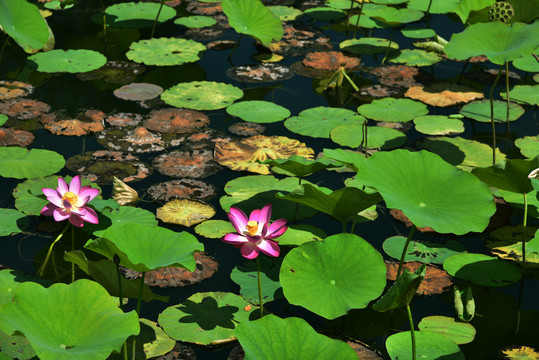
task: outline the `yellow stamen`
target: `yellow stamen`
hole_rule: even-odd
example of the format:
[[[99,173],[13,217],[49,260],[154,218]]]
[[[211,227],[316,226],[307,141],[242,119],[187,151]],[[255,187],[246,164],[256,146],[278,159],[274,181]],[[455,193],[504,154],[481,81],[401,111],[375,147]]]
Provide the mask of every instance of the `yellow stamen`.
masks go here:
[[[62,202],[64,202],[66,200],[70,203],[72,207],[75,207],[78,201],[78,195],[72,192],[66,192],[62,197]]]
[[[254,221],[249,221],[246,226],[246,229],[248,233],[252,236],[255,236],[257,232],[258,228],[258,222]]]

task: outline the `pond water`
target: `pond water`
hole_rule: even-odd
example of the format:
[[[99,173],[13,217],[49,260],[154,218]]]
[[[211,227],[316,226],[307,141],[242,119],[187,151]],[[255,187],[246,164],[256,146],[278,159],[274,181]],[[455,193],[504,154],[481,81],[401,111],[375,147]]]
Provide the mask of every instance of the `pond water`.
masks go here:
[[[242,36],[240,44],[229,59],[232,49],[206,50],[198,61],[178,66],[146,66],[145,70],[131,81],[152,83],[167,89],[179,83],[193,81],[212,81],[231,84],[245,91],[242,100],[265,100],[287,108],[294,117],[304,110],[322,106],[357,110],[358,106],[372,102],[370,96],[353,96],[353,90],[345,79],[343,88],[319,92],[319,80],[297,74],[287,80],[255,83],[235,80],[226,75],[230,67],[258,64],[252,57],[260,52],[255,40],[248,36]],[[539,339],[533,323],[539,319],[539,284],[536,273],[531,273],[522,281],[507,287],[493,288],[474,285],[476,316],[472,323],[477,331],[474,342],[460,346],[467,359],[494,359],[504,347],[527,345],[539,349]],[[122,85],[101,80],[82,80],[75,74],[49,74],[33,70],[22,51],[12,41],[6,49],[0,64],[0,80],[15,80],[27,82],[35,86],[35,90],[29,97],[50,105],[52,111],[62,110],[71,117],[88,109],[96,109],[108,114],[126,112],[146,115],[154,108],[169,107],[158,103],[145,108],[133,101],[118,99],[112,92]],[[126,43],[150,38],[151,26],[140,29],[109,28],[107,43],[103,41],[102,26],[89,18],[101,9],[99,1],[79,0],[72,9],[54,10],[47,20],[55,36],[57,49],[90,49],[102,52],[109,60],[125,60]],[[391,331],[409,330],[405,312],[396,311],[393,319],[369,309],[355,310],[334,320],[327,320],[299,306],[291,305],[283,299],[266,304],[269,311],[282,317],[296,316],[306,319],[316,330],[329,336],[352,336],[378,350],[388,359],[384,344]],[[168,303],[153,301],[142,305],[141,316],[155,321],[165,308],[182,302],[197,292],[224,291],[239,294],[240,287],[229,278],[232,269],[247,260],[235,248],[216,239],[205,238],[195,233],[192,227],[160,223],[161,227],[193,233],[205,245],[205,251],[219,263],[219,270],[210,278],[198,284],[179,288],[153,289],[156,294],[171,296]],[[44,218],[32,217],[29,231],[1,239],[0,264],[32,274],[36,273],[54,236],[37,232],[37,226]],[[28,148],[54,150],[68,159],[85,152],[105,149],[95,135],[73,136],[55,135],[41,127],[32,131],[36,139]],[[393,259],[384,252],[382,245],[387,238],[397,235],[407,236],[409,229],[391,216],[384,202],[379,202],[377,220],[356,224],[355,233],[368,241],[388,260]],[[538,136],[537,106],[524,106],[525,114],[512,124],[508,135],[504,124],[497,125],[499,149],[510,158],[523,158],[513,140],[527,136]],[[416,296],[411,304],[415,325],[425,316],[438,315],[455,317],[452,289],[440,295]],[[353,36],[354,30],[347,30],[342,19],[323,21],[303,15],[292,24],[320,31],[318,38],[329,37],[329,46],[325,50],[339,51],[339,43]],[[202,179],[217,188],[217,195],[206,201],[216,209],[214,219],[228,219],[218,200],[225,195],[225,185],[233,179],[252,174],[246,171],[234,171],[224,168]],[[292,132],[281,122],[263,124],[267,136],[285,136],[303,142],[318,154],[325,148],[336,149],[340,146],[328,138],[316,138]],[[385,51],[372,55],[361,55],[362,66],[348,73],[360,88],[379,83],[379,78],[371,73],[372,68],[381,66]],[[455,84],[464,64],[443,59],[435,65],[421,68],[427,76],[437,81]],[[457,16],[430,14],[428,24],[442,37],[448,40],[464,28]],[[491,145],[491,124],[463,118],[464,131],[456,136]],[[211,128],[222,133],[222,137],[241,138],[228,130],[229,126],[242,120],[231,116],[224,109],[202,110],[210,119]],[[324,170],[307,177],[308,182],[337,190],[355,173]],[[388,29],[360,30],[356,33],[358,37],[374,36],[387,39],[391,36],[401,49],[413,49],[414,39],[406,38],[398,31]],[[314,216],[300,222],[322,228],[329,235],[340,233],[343,225],[320,212]],[[215,347],[192,345],[198,359],[226,359],[234,344]],[[0,177],[0,207],[15,208],[12,190],[24,180]],[[444,239],[458,240],[466,246],[468,252],[488,253],[484,246],[485,234],[460,236],[444,235]],[[154,37],[191,37],[186,28],[171,21],[157,25]],[[151,175],[139,181],[127,183],[143,196],[153,184],[173,179],[155,170]],[[414,150],[422,149],[420,142],[427,136],[412,127],[406,130],[406,142],[399,147]],[[487,82],[465,78],[461,81],[487,96],[494,77],[485,75]],[[428,106],[428,115],[451,115],[459,113],[461,106],[438,107]],[[229,28],[216,38],[197,40],[204,44],[217,40],[238,40],[239,35]],[[289,67],[303,59],[307,51],[297,49],[300,54],[287,56],[278,64]],[[467,74],[498,67],[488,62],[467,65]],[[529,74],[511,67],[520,80],[512,80],[512,85],[533,83]],[[155,213],[162,203],[152,202],[146,195],[144,201],[135,205]],[[297,2],[288,5],[302,10],[323,5],[323,2]],[[142,162],[150,164],[163,152],[137,154]],[[510,225],[522,224],[522,211],[514,210]],[[520,334],[515,335],[514,329],[519,306],[522,310]],[[188,2],[175,7],[178,16],[188,16]],[[440,235],[419,234],[417,238],[429,241],[439,241]],[[109,183],[101,185],[103,198],[111,196],[112,187]],[[528,226],[538,226],[536,208],[528,219]],[[64,167],[57,175],[77,175]],[[500,84],[495,91],[496,99],[505,87]],[[427,26],[423,19],[412,24],[418,27]],[[126,309],[134,309],[137,303],[132,299]],[[106,7],[123,1],[104,1]],[[395,87],[399,98],[406,89]],[[376,121],[370,120],[369,125],[375,126]],[[290,250],[283,246],[283,254]],[[173,146],[163,153],[175,150]]]

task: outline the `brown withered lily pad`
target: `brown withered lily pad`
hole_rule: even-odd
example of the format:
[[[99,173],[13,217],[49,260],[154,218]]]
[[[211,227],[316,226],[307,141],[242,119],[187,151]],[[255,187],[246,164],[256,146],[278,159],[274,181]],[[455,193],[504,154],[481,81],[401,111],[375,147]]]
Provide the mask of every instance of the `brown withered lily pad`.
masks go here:
[[[50,111],[50,105],[43,102],[31,99],[23,98],[17,98],[13,99],[9,99],[0,101],[0,113],[8,116],[8,117],[20,120],[37,119],[42,115]]]
[[[167,109],[154,110],[150,112],[143,124],[147,129],[163,133],[169,133],[188,134],[196,132],[209,126],[210,122],[209,117],[203,113],[195,110],[171,108],[165,108]]]
[[[76,74],[78,78],[84,81],[91,80],[102,80],[109,83],[129,84],[139,75],[145,71],[145,65],[127,61],[116,60],[118,61],[109,61],[103,66],[98,69],[88,72],[80,73]]]
[[[363,360],[381,360],[385,359],[380,355],[380,353],[375,350],[371,349],[368,345],[361,342],[362,341],[352,339],[345,342],[355,351],[358,356],[358,359]]]
[[[232,138],[222,132],[210,129],[202,131],[187,136],[185,144],[183,147],[186,149],[193,150],[202,149],[213,150],[216,143],[224,143],[232,141]]]
[[[80,136],[101,131],[104,129],[103,122],[105,115],[102,111],[89,109],[85,112],[75,116],[74,118],[66,115],[61,111],[41,116],[39,121],[44,124],[44,127],[55,135]]]
[[[196,267],[195,271],[191,272],[189,270],[177,267],[166,267],[146,272],[144,283],[149,286],[154,286],[162,288],[173,287],[182,287],[196,284],[201,282],[206,279],[211,278],[218,269],[219,266],[216,260],[208,254],[204,252],[195,252],[194,256],[196,263]],[[139,272],[129,269],[125,269],[124,274],[127,278],[132,279],[140,278],[142,274]]]
[[[137,126],[143,121],[143,116],[139,114],[133,113],[116,113],[110,115],[106,117],[105,122],[112,126],[117,127],[126,127]]]
[[[0,128],[0,146],[12,146],[27,147],[31,143],[32,143],[35,137],[32,133],[27,131],[21,130],[17,130],[9,128]]]
[[[257,123],[245,122],[240,122],[231,125],[228,129],[231,133],[242,136],[250,136],[259,135],[265,132],[266,128],[262,125]]]
[[[157,156],[153,161],[153,165],[156,170],[161,173],[172,177],[185,178],[183,177],[200,178],[205,177],[213,174],[221,170],[221,166],[213,161],[213,155],[211,150],[205,149],[196,149],[198,150],[184,151],[177,150]]]
[[[86,152],[85,155],[76,155],[66,160],[66,167],[72,171],[91,181],[101,184],[112,184],[114,175],[124,183],[141,180],[149,176],[152,171],[150,166],[139,161],[138,157],[131,154],[125,154],[119,151],[100,150],[92,152]]]
[[[302,64],[308,67],[320,70],[324,70],[337,71],[342,65],[347,70],[356,70],[361,63],[361,58],[345,56],[342,52],[332,51],[327,52],[312,52],[308,53],[302,61]]]
[[[140,126],[133,129],[125,128],[108,129],[100,133],[97,137],[97,141],[108,149],[130,152],[141,153],[158,152],[163,150],[166,148],[179,145],[184,141],[184,137],[180,135],[172,134],[163,135],[158,133],[151,132],[145,127]]]
[[[284,34],[281,40],[271,43],[268,47],[272,52],[286,56],[298,56],[306,54],[310,52],[331,50],[333,46],[330,42],[330,37],[322,36],[320,30],[310,26],[295,24],[284,24]]]
[[[288,158],[293,155],[298,155],[313,160],[314,150],[297,140],[288,138],[283,136],[269,136],[258,135],[238,141],[233,141],[226,143],[217,143],[215,146],[215,159],[218,163],[236,171],[248,171],[266,175],[270,173],[270,167],[266,164],[261,164],[257,161],[262,161],[270,159]]]
[[[35,90],[34,86],[28,83],[12,80],[4,80],[0,82],[0,100],[10,99],[22,97],[27,96]]]
[[[191,347],[181,343],[182,342],[177,342],[173,349],[164,355],[152,358],[152,360],[196,360],[196,355],[194,351]]]
[[[498,73],[498,69],[480,69],[482,70],[477,70],[466,73],[465,76],[467,79],[491,86],[496,78]],[[509,71],[509,83],[516,83],[521,80],[520,76],[516,72]],[[505,78],[505,70],[502,70],[501,78]]]
[[[417,100],[432,106],[444,107],[465,104],[474,100],[483,99],[484,97],[483,93],[478,92],[473,89],[466,86],[446,83],[437,83],[426,87],[420,86],[412,86],[406,91],[405,96],[412,99]]]
[[[126,100],[135,101],[140,101],[153,99],[158,97],[164,90],[163,88],[157,85],[148,83],[131,83],[114,90],[114,95],[119,98]]]
[[[157,219],[169,224],[174,224],[186,226],[188,227],[212,218],[216,213],[214,207],[199,200],[181,199],[176,199],[168,202],[161,207],[157,209],[156,214]]]
[[[373,85],[360,88],[359,92],[354,93],[355,97],[371,99],[377,99],[387,97],[398,97],[402,92],[396,88],[377,84]]]
[[[216,40],[206,44],[207,49],[210,50],[215,50],[217,51],[231,49],[235,46],[236,42],[231,40]]]
[[[413,226],[413,224],[408,218],[401,210],[397,209],[390,209],[389,213],[393,218],[402,222],[407,226],[405,227],[409,227]],[[436,231],[430,227],[421,227],[416,229],[420,231],[421,232],[428,233]]]
[[[423,281],[416,292],[419,295],[430,295],[441,294],[444,292],[448,291],[453,283],[449,275],[446,271],[431,265],[427,264],[425,277]],[[398,263],[386,261],[387,275],[387,279],[390,280],[395,281],[398,268]],[[404,263],[403,267],[411,272],[415,272],[422,264],[421,262],[414,261]]]
[[[290,79],[294,74],[292,70],[289,67],[277,64],[269,63],[264,63],[266,64],[247,65],[229,68],[226,72],[227,76],[234,80],[252,83],[260,83],[280,81]]]
[[[187,179],[179,179],[155,184],[149,187],[147,191],[148,194],[153,201],[166,202],[176,199],[187,198],[207,201],[214,197],[217,193],[216,187],[210,183],[199,180],[186,178]]]
[[[220,3],[192,1],[187,5],[186,10],[190,13],[200,15],[205,15],[209,16],[221,13],[223,13],[222,8]]]
[[[370,73],[377,76],[379,83],[388,86],[408,88],[412,86],[420,86],[434,81],[434,78],[423,70],[413,67],[402,65],[391,65],[389,66],[377,67],[372,69]]]
[[[213,40],[221,37],[225,33],[226,29],[225,27],[216,24],[216,25],[210,27],[204,28],[194,28],[186,30],[185,36],[191,39],[201,42]]]

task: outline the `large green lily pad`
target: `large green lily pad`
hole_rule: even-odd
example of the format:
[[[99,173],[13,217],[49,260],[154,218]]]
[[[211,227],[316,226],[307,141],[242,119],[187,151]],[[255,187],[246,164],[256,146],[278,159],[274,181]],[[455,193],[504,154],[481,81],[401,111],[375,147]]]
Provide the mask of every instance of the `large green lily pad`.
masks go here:
[[[302,306],[315,313],[328,319],[332,319],[344,315],[351,309],[365,308],[370,301],[381,295],[386,283],[386,269],[382,257],[369,243],[358,236],[351,234],[338,234],[327,238],[321,242],[309,242],[291,250],[284,259],[280,272],[280,280],[285,296],[290,303]]]
[[[464,234],[473,231],[482,232],[488,224],[490,217],[495,213],[495,207],[492,195],[487,186],[472,175],[461,171],[444,161],[437,155],[426,151],[412,152],[405,150],[394,150],[390,152],[377,152],[361,163],[357,177],[367,185],[376,188],[383,197],[388,207],[402,210],[415,226],[420,227],[428,226],[441,233]]]
[[[98,283],[83,279],[68,285],[64,284],[55,284],[48,288],[44,288],[40,285],[32,282],[26,282],[20,285],[15,292],[12,302],[5,305],[0,309],[0,328],[8,334],[18,331],[22,332],[30,342],[39,358],[43,360],[87,360],[104,359],[114,350],[119,351],[127,337],[139,333],[138,317],[135,311],[125,314],[118,308],[113,298]]]
[[[237,231],[229,221],[221,220],[207,220],[197,225],[194,229],[197,234],[209,238],[218,239],[229,233],[233,233]]]
[[[339,166],[336,162],[332,162],[327,158],[320,158],[315,160],[311,160],[301,156],[293,155],[286,159],[268,159],[263,161],[262,163],[272,166],[273,171],[284,174],[301,178],[322,170]]]
[[[164,5],[161,7],[159,3],[137,2],[126,2],[128,3],[115,4],[108,7],[105,10],[107,25],[112,27],[135,28],[151,27],[157,19],[157,23],[161,23],[170,20],[176,16],[176,11],[171,7]],[[159,18],[156,17],[159,12]]]
[[[29,57],[28,60],[31,61],[37,65],[37,71],[49,73],[57,73],[61,72],[74,73],[79,73],[88,72],[102,67],[107,61],[106,57],[97,51],[81,49],[72,50],[63,50],[57,49],[46,52],[38,53]]]
[[[193,81],[195,82],[181,83],[168,89],[161,95],[161,99],[168,104],[179,108],[183,108],[199,110],[212,110],[224,108],[230,105],[235,101],[243,97],[243,91],[235,86],[229,84],[204,81]]]
[[[523,155],[528,158],[533,158],[539,155],[539,135],[537,136],[528,136],[515,140],[515,144],[520,150]]]
[[[455,321],[455,319],[447,316],[429,316],[422,319],[418,325],[418,328],[422,331],[428,331],[440,334],[450,338],[458,344],[464,344],[472,342],[475,336],[476,332],[475,328],[469,323]]]
[[[278,238],[279,245],[292,246],[298,246],[304,243],[312,241],[320,241],[324,239],[327,235],[323,230],[317,227],[311,225],[305,224],[290,224],[287,229],[285,233]]]
[[[517,85],[512,89],[510,91],[510,100],[514,101],[528,105],[539,105],[539,85]],[[502,91],[500,94],[501,97],[505,99],[507,95],[505,91]]]
[[[353,124],[346,124],[335,127],[331,132],[330,136],[332,141],[340,145],[355,148],[362,146],[371,149],[379,148],[382,150],[389,150],[400,147],[406,143],[407,139],[406,135],[402,132],[391,128],[372,126],[367,127],[367,143],[364,142],[364,132],[363,125],[351,123]]]
[[[461,108],[460,113],[466,117],[473,119],[480,122],[491,122],[491,112],[489,100],[482,100],[480,101],[474,101],[465,105]],[[507,103],[504,101],[494,100],[493,104],[494,112],[494,122],[503,123],[507,122]],[[524,109],[519,105],[515,103],[510,103],[509,114],[509,121],[515,121],[524,114]]]
[[[485,168],[476,168],[472,173],[490,186],[495,188],[520,194],[528,193],[534,190],[528,176],[531,172],[539,167],[539,156],[532,159],[509,159],[492,166]]]
[[[377,121],[396,122],[407,122],[413,120],[414,118],[428,114],[428,109],[423,103],[408,99],[397,99],[389,97],[381,99],[374,100],[369,104],[365,104],[358,107],[357,111],[362,115],[366,117]]]
[[[64,167],[65,161],[63,156],[54,151],[39,149],[33,149],[29,150],[17,147],[0,147],[0,176],[20,179],[41,177],[53,174],[57,172]]]
[[[418,117],[413,120],[416,130],[424,134],[431,135],[446,135],[462,133],[465,131],[463,121],[459,119],[454,119],[446,116],[440,115],[428,115],[424,116]]]
[[[173,22],[176,24],[185,26],[189,28],[200,28],[212,26],[218,22],[214,18],[207,16],[197,15],[192,16],[187,16],[178,18]]]
[[[450,275],[473,283],[479,285],[493,287],[499,287],[511,285],[519,281],[521,277],[521,271],[519,266],[512,262],[481,254],[467,253],[454,255],[450,257],[444,262],[443,267]]]
[[[402,8],[398,9],[394,7],[386,6],[385,7],[381,7],[375,11],[369,12],[368,16],[373,19],[380,21],[390,26],[396,26],[402,24],[418,21],[424,16],[423,12],[409,8]]]
[[[141,208],[129,206],[122,206],[117,209],[103,209],[98,213],[99,219],[99,224],[86,224],[83,228],[83,230],[96,237],[100,237],[106,229],[115,224],[134,224],[134,223],[152,226],[157,226],[158,222],[152,212]]]
[[[181,65],[185,63],[198,61],[200,58],[200,53],[206,50],[206,46],[200,43],[190,39],[172,38],[151,38],[153,39],[141,40],[130,45],[130,49],[126,54],[127,58],[136,62],[148,65],[157,65],[162,66]]]
[[[281,121],[290,116],[290,111],[283,107],[268,101],[253,100],[249,101],[243,101],[230,105],[226,110],[229,115],[236,116],[245,121],[257,123],[271,123]]]
[[[428,52],[424,50],[416,49],[411,50],[409,49],[404,49],[399,52],[396,56],[390,58],[390,62],[395,63],[402,63],[408,66],[416,66],[420,67],[433,65],[441,61],[442,59],[439,55],[433,52]]]
[[[344,51],[359,55],[370,55],[379,53],[386,52],[388,47],[392,50],[398,50],[399,46],[396,42],[381,38],[369,37],[363,37],[359,39],[353,39],[345,40],[339,44],[339,48]]]
[[[307,109],[299,113],[299,115],[288,119],[284,122],[285,127],[291,131],[302,135],[320,138],[329,138],[331,130],[340,125],[348,123],[352,123],[356,124],[365,121],[364,117],[348,109],[324,107],[323,106]]]
[[[423,331],[416,331],[415,334],[417,350],[416,357],[425,360],[464,360],[465,358],[458,345],[451,339],[443,335],[431,332]],[[409,331],[405,331],[391,335],[386,341],[386,348],[392,360],[416,360],[412,358],[412,350],[411,335]]]
[[[318,333],[303,319],[294,317],[282,319],[274,315],[270,314],[256,321],[244,322],[237,326],[235,333],[245,353],[245,360],[275,359],[286,360],[308,359],[313,360],[324,360],[328,359],[351,360],[357,359],[357,355],[352,348],[342,341],[332,339]]]

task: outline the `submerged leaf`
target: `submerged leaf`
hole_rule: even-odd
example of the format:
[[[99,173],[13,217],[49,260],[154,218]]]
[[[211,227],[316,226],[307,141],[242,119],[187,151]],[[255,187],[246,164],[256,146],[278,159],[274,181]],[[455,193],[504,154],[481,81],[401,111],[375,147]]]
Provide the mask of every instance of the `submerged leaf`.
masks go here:
[[[186,199],[179,199],[167,202],[164,206],[157,209],[156,217],[166,223],[183,225],[188,227],[199,223],[209,219],[215,215],[215,211],[212,206],[199,201],[197,201]]]

